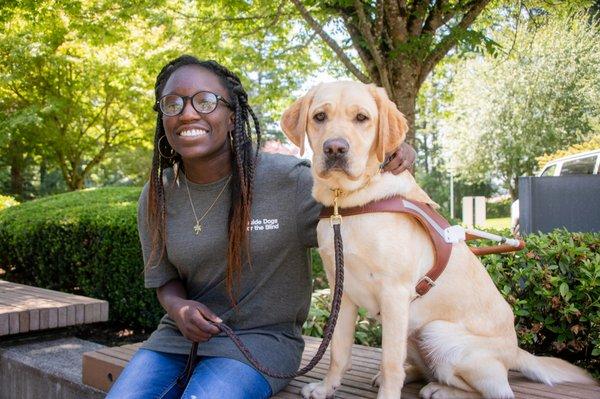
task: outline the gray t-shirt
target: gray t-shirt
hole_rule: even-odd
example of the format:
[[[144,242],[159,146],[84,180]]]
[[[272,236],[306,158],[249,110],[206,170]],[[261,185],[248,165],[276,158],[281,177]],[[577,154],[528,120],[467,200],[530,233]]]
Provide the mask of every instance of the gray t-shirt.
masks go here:
[[[179,182],[174,181],[172,168],[165,170],[166,226],[167,238],[165,255],[156,267],[145,269],[145,287],[158,288],[173,279],[182,279],[189,297],[204,304],[232,328],[260,362],[275,370],[292,373],[298,368],[304,346],[300,331],[309,309],[311,290],[311,269],[308,248],[317,246],[316,229],[320,207],[311,196],[312,179],[308,162],[289,156],[260,153],[256,170],[250,228],[251,263],[243,266],[237,309],[233,311],[225,287],[228,236],[227,232],[231,182],[202,222],[202,232],[196,236],[194,232],[195,220],[186,188],[184,174],[180,173]],[[174,321],[165,314],[157,328],[144,344],[144,348],[170,353],[188,354],[191,344],[178,330]],[[199,345],[198,355],[226,357],[249,363],[230,339],[222,333]],[[211,184],[199,184],[188,181],[192,201],[199,217],[208,209],[228,179],[224,178]],[[151,237],[146,218],[149,183],[144,186],[138,205],[138,226],[145,264],[151,252]],[[286,386],[288,381],[266,377],[274,393]]]

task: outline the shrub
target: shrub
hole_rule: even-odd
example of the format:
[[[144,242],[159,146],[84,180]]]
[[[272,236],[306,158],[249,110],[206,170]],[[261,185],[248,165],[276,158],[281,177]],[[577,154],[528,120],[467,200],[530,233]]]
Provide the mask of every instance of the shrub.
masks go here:
[[[137,230],[136,217],[137,202],[141,188],[106,188],[80,191],[51,196],[18,205],[0,212],[0,266],[6,270],[5,278],[11,281],[108,300],[110,304],[110,320],[127,324],[137,328],[155,327],[163,312],[155,297],[154,291],[143,288],[143,262]]]
[[[520,346],[534,354],[557,356],[589,369],[597,371],[600,367],[600,233],[570,233],[564,230],[557,230],[549,234],[530,235],[526,237],[527,248],[517,253],[485,256],[482,261],[503,296],[513,308],[515,315],[515,326]],[[320,337],[324,323],[329,315],[330,301],[328,290],[315,291],[308,320],[303,333]],[[381,342],[381,328],[374,320],[367,318],[362,308],[354,338],[356,343],[379,346]],[[321,261],[316,259],[313,269],[316,278],[324,278]],[[508,236],[508,230],[495,233]],[[489,244],[482,241],[481,245]]]
[[[331,296],[329,288],[315,290],[312,295],[311,305],[308,317],[303,327],[303,334],[322,338],[325,325],[330,315],[331,303]],[[355,339],[355,343],[368,346],[380,347],[382,334],[381,329],[381,325],[376,320],[369,318],[365,309],[359,308],[359,315],[354,334]]]
[[[491,201],[486,202],[486,218],[490,219],[493,218],[497,218],[510,217],[511,211],[510,209],[512,202],[511,198],[507,198],[499,201],[493,202],[489,202]]]
[[[0,211],[6,208],[19,204],[18,200],[17,202],[13,197],[8,196],[0,195]]]
[[[537,354],[544,354],[562,357],[587,368],[597,370],[600,366],[600,233],[570,233],[564,230],[556,230],[548,234],[530,235],[526,237],[527,248],[515,254],[505,255],[490,255],[484,258],[484,264],[504,297],[512,306],[516,316],[515,325],[521,347]]]

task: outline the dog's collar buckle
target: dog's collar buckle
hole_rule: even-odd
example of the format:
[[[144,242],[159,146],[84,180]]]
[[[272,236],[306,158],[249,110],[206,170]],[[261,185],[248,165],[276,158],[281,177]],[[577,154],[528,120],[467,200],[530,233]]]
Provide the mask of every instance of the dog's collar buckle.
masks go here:
[[[430,288],[431,288],[437,285],[436,284],[434,280],[429,277],[430,276],[425,275],[417,282],[416,287],[416,298],[420,297],[428,292]],[[426,284],[428,285],[423,285]]]

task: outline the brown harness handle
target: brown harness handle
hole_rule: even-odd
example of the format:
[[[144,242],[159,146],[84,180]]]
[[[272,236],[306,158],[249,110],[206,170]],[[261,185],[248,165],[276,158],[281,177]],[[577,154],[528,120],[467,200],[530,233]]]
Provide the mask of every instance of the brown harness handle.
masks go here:
[[[516,247],[512,245],[506,244],[478,247],[473,247],[469,246],[469,249],[477,256],[482,256],[492,254],[496,254],[510,252],[515,252],[524,249],[526,245],[524,241],[518,238],[519,243],[520,244]],[[466,241],[481,239],[481,237],[470,233],[466,233]]]
[[[478,247],[473,247],[469,246],[469,249],[477,256],[482,256],[492,254],[496,254],[509,252],[513,252],[521,250],[525,247],[525,243],[523,240],[519,240],[519,246],[517,247],[507,244],[503,244],[490,246]]]

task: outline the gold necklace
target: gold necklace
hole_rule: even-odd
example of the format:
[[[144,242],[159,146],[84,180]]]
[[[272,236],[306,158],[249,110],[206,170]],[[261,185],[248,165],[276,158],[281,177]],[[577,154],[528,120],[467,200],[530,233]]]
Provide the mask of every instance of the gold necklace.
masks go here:
[[[200,223],[209,213],[225,190],[228,184],[231,179],[231,174],[223,186],[223,187],[212,203],[200,218],[198,218],[194,207],[190,192],[189,187],[187,180],[187,175],[185,178],[186,187],[188,195],[192,209],[196,222],[194,229],[195,234],[198,235],[202,230],[202,226]]]

